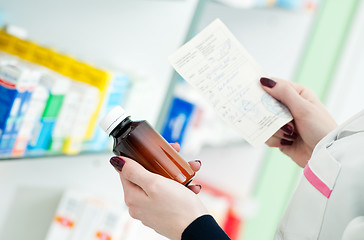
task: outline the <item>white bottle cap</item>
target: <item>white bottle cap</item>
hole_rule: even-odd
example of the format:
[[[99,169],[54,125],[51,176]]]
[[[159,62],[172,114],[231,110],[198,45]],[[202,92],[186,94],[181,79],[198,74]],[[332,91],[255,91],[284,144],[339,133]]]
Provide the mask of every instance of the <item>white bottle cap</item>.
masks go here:
[[[109,135],[114,130],[117,125],[125,119],[130,116],[122,107],[118,106],[116,106],[108,113],[103,118],[100,122],[100,127]]]

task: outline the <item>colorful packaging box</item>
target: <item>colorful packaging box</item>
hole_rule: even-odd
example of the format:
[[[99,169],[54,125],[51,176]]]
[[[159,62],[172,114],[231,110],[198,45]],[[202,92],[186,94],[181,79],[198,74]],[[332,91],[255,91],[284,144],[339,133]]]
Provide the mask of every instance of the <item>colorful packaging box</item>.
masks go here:
[[[91,234],[90,239],[97,240],[114,240],[123,239],[123,228],[128,220],[129,216],[128,212],[119,207],[105,206],[101,216],[95,223],[91,228],[92,230]]]
[[[95,240],[119,240],[124,239],[123,232],[126,226],[125,225],[130,218],[126,208],[122,208],[110,204],[97,198],[75,190],[69,190],[64,193],[55,213],[53,220],[46,236],[45,240],[78,240],[82,239]]]
[[[75,81],[71,83],[71,87],[66,96],[72,95],[71,100],[67,100],[67,104],[65,104],[64,112],[68,117],[62,122],[64,130],[54,132],[55,136],[53,139],[54,142],[57,138],[56,134],[60,135],[62,131],[64,139],[63,140],[58,137],[58,139],[64,143],[61,149],[63,153],[70,154],[75,154],[79,153],[82,149],[82,143],[84,139],[88,125],[94,112],[95,112],[98,105],[100,99],[99,95],[99,91],[96,87],[80,82]]]
[[[82,212],[84,208],[84,203],[85,195],[76,191],[68,190],[70,191],[65,192],[60,202],[56,211],[50,227],[46,236],[45,240],[69,240],[74,230],[75,226],[79,224],[79,219]]]
[[[26,113],[29,107],[29,103],[33,91],[39,79],[29,68],[22,66],[23,65],[18,63],[16,64],[12,64],[0,65],[0,155],[6,156],[10,156]]]
[[[87,141],[91,139],[96,128],[97,119],[98,117],[105,98],[110,81],[111,73],[103,71],[92,66],[78,61],[74,59],[67,57],[67,66],[61,73],[79,82],[86,84],[89,86],[84,92],[88,91],[88,95],[83,95],[82,99],[88,99],[88,103],[82,108],[84,112],[83,115],[78,115],[77,119],[83,119],[81,123],[86,125],[70,131],[75,134],[71,136],[67,137],[63,148],[63,152],[67,154],[75,154],[83,150],[82,142]],[[93,105],[95,104],[95,100],[97,100],[96,109],[93,109]],[[94,110],[89,118],[89,111],[92,109]],[[82,137],[79,135],[84,132]],[[85,132],[83,131],[85,126],[86,128]],[[84,121],[88,118],[88,122]]]
[[[105,99],[104,104],[100,112],[97,122],[99,122],[104,115],[108,112],[114,107],[118,105],[124,105],[126,101],[128,93],[131,83],[129,76],[121,73],[119,74],[114,73]],[[109,148],[111,150],[112,145],[112,141],[105,133],[101,128],[96,128],[93,135],[92,139],[84,142],[83,145],[83,151],[99,152],[105,150]]]
[[[188,125],[191,121],[195,109],[195,105],[183,99],[174,96],[171,106],[170,111],[168,116],[163,130],[162,131],[162,136],[169,142],[177,142],[181,144],[183,143],[185,133]]]
[[[63,103],[64,97],[70,86],[71,80],[65,77],[50,71],[42,75],[39,84],[46,88],[49,94],[45,107],[40,120],[35,126],[32,133],[32,136],[28,144],[26,155],[40,155],[45,153],[49,148],[52,136],[52,133],[59,113]]]
[[[47,89],[40,85],[38,85],[33,92],[32,96],[30,100],[29,107],[28,111],[25,114],[24,119],[13,148],[12,153],[12,157],[20,157],[24,156],[25,151],[27,147],[28,143],[31,138],[33,129],[34,129],[35,125],[39,122],[45,107],[49,94]]]
[[[42,77],[42,86],[48,89],[48,98],[41,119],[35,124],[31,134],[25,155],[30,155],[34,156],[38,155],[60,153],[60,148],[64,153],[71,154],[79,153],[83,148],[81,142],[90,140],[94,136],[97,120],[107,92],[111,78],[110,73],[94,67],[88,64],[79,61],[69,56],[61,54],[51,49],[37,45],[38,44],[15,37],[5,31],[0,30],[0,51],[13,55],[30,62],[33,64],[47,68],[50,72]],[[63,103],[65,94],[69,86],[69,82],[65,79],[70,79],[87,84],[82,91],[81,99],[86,99],[87,103],[83,102],[82,112],[76,111],[77,125],[83,127],[74,128],[69,131],[71,133],[68,137],[61,130],[65,128],[61,116],[59,125],[53,133],[61,107]],[[27,131],[23,130],[24,136],[19,142],[14,150],[14,156],[22,156],[24,152],[22,149],[27,137]],[[78,103],[74,102],[71,107],[75,107]],[[0,63],[4,59],[0,55]],[[55,80],[63,78],[61,81]],[[26,126],[31,126],[27,123]],[[90,117],[91,108],[92,112]]]
[[[54,128],[52,133],[52,137],[49,148],[49,151],[56,154],[61,153],[65,142],[66,137],[69,136],[71,127],[74,122],[74,118],[79,108],[81,95],[82,93],[74,87],[78,83],[71,80],[71,85],[68,91],[66,92],[63,103],[61,108]]]

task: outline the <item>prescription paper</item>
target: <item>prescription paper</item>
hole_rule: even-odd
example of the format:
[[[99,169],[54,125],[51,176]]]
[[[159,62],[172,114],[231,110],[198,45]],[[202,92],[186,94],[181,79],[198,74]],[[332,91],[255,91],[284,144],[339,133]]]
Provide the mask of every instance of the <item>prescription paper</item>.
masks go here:
[[[203,95],[216,111],[219,116],[238,131],[243,138],[253,146],[258,146],[263,144],[277,131],[285,124],[293,119],[287,108],[264,91],[260,84],[260,78],[266,75],[262,69],[254,60],[224,24],[218,18],[209,25],[191,40],[184,45],[169,57],[169,60],[175,69],[180,75]]]

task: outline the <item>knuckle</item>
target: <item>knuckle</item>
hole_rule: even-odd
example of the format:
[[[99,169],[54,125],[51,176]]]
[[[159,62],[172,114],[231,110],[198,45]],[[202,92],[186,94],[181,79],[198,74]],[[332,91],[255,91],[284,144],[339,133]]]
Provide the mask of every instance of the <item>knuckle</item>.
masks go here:
[[[124,199],[125,204],[129,207],[129,208],[134,206],[133,202],[134,204],[134,202],[132,198],[128,196],[125,196]]]
[[[155,179],[151,180],[147,185],[148,193],[152,195],[152,196],[159,192],[160,186],[160,182]]]
[[[129,179],[133,179],[134,174],[135,175],[134,171],[131,171],[130,168],[129,168],[125,165],[123,168],[122,175],[123,173],[124,178]]]
[[[287,92],[291,90],[291,87],[285,82],[280,82],[282,83],[278,86],[280,86],[280,90],[283,92]]]
[[[134,219],[138,219],[137,213],[136,213],[135,209],[131,208],[129,208],[129,215]]]
[[[266,141],[266,145],[268,145],[270,147],[277,147],[278,145],[278,144],[275,138],[273,137],[272,137]]]

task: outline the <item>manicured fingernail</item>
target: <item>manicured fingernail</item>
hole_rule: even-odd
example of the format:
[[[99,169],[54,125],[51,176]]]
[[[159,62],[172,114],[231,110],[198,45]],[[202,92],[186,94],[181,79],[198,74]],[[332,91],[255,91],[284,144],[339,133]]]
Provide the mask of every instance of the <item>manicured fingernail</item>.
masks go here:
[[[298,136],[297,133],[293,132],[293,134],[292,135],[284,134],[284,138],[285,137],[289,139],[293,139],[293,140],[297,139]]]
[[[123,165],[124,167],[125,162],[124,160],[118,157],[115,156],[111,158],[110,161],[111,165],[117,169],[117,170],[122,171]]]
[[[282,127],[280,128],[285,132],[289,134],[287,135],[292,135],[294,132],[294,130],[292,126],[288,124],[287,124]]]
[[[276,82],[268,78],[263,77],[261,78],[260,79],[260,83],[264,86],[271,88],[273,88],[276,84]]]
[[[200,188],[200,191],[202,189],[202,185],[198,184],[195,185]]]
[[[201,166],[202,164],[203,163],[199,160],[195,160],[195,162],[198,162]]]
[[[282,144],[280,145],[287,146],[294,144],[293,143],[293,141],[289,141],[285,139],[281,139],[280,143]]]

